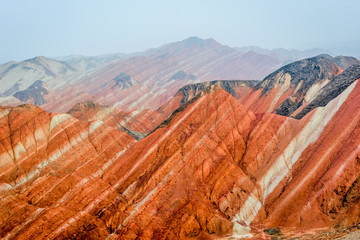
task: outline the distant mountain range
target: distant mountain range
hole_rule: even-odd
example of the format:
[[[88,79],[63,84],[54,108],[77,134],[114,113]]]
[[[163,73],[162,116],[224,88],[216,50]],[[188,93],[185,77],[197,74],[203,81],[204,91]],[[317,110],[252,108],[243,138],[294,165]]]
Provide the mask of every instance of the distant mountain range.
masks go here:
[[[360,38],[356,40],[349,41],[343,42],[338,42],[323,44],[325,43],[318,43],[304,44],[298,47],[301,49],[305,49],[310,47],[308,46],[323,46],[321,47],[327,51],[325,52],[334,56],[339,55],[352,56],[357,58],[360,59]]]
[[[245,53],[251,51],[260,54],[272,56],[281,60],[283,64],[284,65],[297,60],[314,56],[322,54],[330,54],[329,50],[318,48],[311,49],[305,50],[296,50],[294,49],[290,50],[282,48],[276,48],[271,50],[255,46],[246,46],[248,47],[244,47],[236,48],[239,50]]]
[[[178,89],[187,84],[222,79],[260,80],[275,70],[293,61],[327,52],[322,49],[313,49],[304,51],[280,49],[269,50],[257,47],[251,47],[233,48],[222,45],[213,39],[202,39],[195,37],[191,37],[182,41],[171,43],[141,52],[130,54],[111,54],[91,57],[74,55],[54,58],[38,57],[21,62],[10,62],[0,66],[0,104],[13,106],[23,103],[30,103],[38,105],[49,111],[68,111],[74,104],[86,101],[96,101],[105,105],[113,105],[124,110],[130,110],[138,107],[156,109],[172,97]],[[27,91],[36,81],[41,81],[47,90],[38,92],[33,90]],[[119,75],[128,76],[132,79],[131,85],[120,79]]]

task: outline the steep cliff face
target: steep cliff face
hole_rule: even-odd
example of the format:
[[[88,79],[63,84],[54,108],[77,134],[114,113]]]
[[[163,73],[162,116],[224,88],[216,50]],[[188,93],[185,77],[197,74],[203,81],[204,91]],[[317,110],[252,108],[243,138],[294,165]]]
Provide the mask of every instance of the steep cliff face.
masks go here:
[[[317,107],[321,106],[325,106],[329,102],[340,94],[356,80],[360,79],[360,64],[356,64],[349,67],[344,71],[340,74],[334,78],[334,80],[329,83],[319,90],[315,97],[307,106],[303,108],[301,112],[296,115],[295,118],[301,118],[309,112]]]

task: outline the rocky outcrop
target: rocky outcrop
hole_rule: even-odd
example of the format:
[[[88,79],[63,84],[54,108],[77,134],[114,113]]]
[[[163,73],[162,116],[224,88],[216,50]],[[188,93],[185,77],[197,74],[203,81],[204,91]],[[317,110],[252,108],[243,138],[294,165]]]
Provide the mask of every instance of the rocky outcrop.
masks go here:
[[[339,95],[356,80],[360,79],[360,64],[356,65],[349,67],[343,72],[334,78],[334,80],[329,83],[319,90],[315,98],[305,107],[304,107],[302,111],[295,116],[295,118],[299,119],[303,117],[308,113],[314,109],[318,107],[326,106],[328,103]]]
[[[42,81],[40,80],[36,80],[30,87],[25,90],[17,92],[13,96],[23,102],[27,102],[32,99],[32,103],[38,106],[45,104],[45,100],[44,96],[48,94],[49,92],[47,85]]]
[[[344,70],[345,70],[349,67],[355,65],[359,65],[360,63],[360,61],[357,59],[353,57],[343,56],[338,56],[333,59],[336,64]]]
[[[240,100],[248,108],[256,112],[273,112],[280,115],[289,116],[295,116],[301,112],[316,96],[323,87],[334,80],[342,71],[359,62],[356,58],[340,56],[335,58],[324,54],[315,57],[294,62],[283,67],[269,75],[262,81],[254,87],[253,91],[251,91]]]
[[[287,65],[265,78],[262,83],[257,86],[263,88],[263,94],[265,94],[274,88],[279,86],[283,87],[289,84],[288,88],[297,89],[291,95],[276,108],[275,112],[280,115],[289,116],[299,107],[303,101],[310,88],[317,85],[322,85],[326,81],[331,81],[336,75],[338,71],[336,64],[332,61],[332,57],[328,55],[318,55],[320,56],[300,61]]]
[[[179,90],[177,94],[182,94],[183,96],[181,101],[180,106],[186,103],[196,96],[201,95],[212,88],[217,87],[222,89],[226,91],[236,98],[241,98],[244,94],[258,83],[258,81],[254,80],[253,81],[249,80],[218,80],[214,81],[194,84],[190,84],[183,87]]]

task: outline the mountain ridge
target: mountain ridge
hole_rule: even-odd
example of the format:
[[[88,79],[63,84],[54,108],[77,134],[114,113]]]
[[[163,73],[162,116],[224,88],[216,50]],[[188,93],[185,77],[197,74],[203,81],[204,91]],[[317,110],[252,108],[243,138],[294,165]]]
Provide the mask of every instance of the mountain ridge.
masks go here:
[[[296,60],[301,54],[292,56],[291,51],[275,55],[271,52],[242,51],[219,43],[213,39],[203,39],[196,37],[191,37],[186,39],[144,51],[131,54],[110,54],[91,57],[83,56],[57,57],[59,64],[65,64],[69,69],[68,74],[61,74],[55,69],[49,68],[39,75],[33,77],[26,72],[19,71],[19,75],[26,75],[28,79],[25,84],[20,80],[7,86],[2,84],[4,89],[0,89],[4,95],[0,100],[3,104],[15,106],[20,101],[12,97],[15,92],[24,90],[37,80],[45,81],[51,90],[56,90],[57,94],[51,93],[41,106],[48,111],[59,112],[66,112],[75,104],[86,101],[95,101],[105,105],[113,105],[125,111],[133,110],[139,107],[150,108],[155,110],[165,103],[175,94],[178,89],[185,85],[198,82],[211,81],[215,79],[261,79],[281,66],[292,60]],[[140,85],[124,89],[109,89],[105,87],[119,73],[124,73],[133,77],[139,81]],[[178,80],[167,81],[179,71],[183,71],[189,74],[189,78],[182,82]],[[23,63],[38,62],[45,57],[38,57]],[[10,75],[5,79],[0,81],[10,82],[8,78],[15,79]],[[7,63],[2,66],[7,69],[12,63]],[[57,102],[70,103],[62,106]],[[303,53],[307,55],[312,51]],[[48,59],[47,62],[56,61]],[[6,69],[0,72],[4,74]],[[42,67],[38,64],[37,68]]]

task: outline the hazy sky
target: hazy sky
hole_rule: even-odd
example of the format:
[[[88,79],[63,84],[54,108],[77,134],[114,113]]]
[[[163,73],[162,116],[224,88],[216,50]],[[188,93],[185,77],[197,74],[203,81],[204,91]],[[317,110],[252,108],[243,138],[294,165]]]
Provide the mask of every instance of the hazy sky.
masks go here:
[[[157,47],[169,42],[178,41],[193,36],[204,38],[213,38],[223,44],[231,46],[238,46],[255,45],[267,48],[277,48],[323,47],[338,42],[346,42],[360,39],[360,22],[359,18],[360,0],[216,0],[126,0],[0,0],[0,63],[12,60],[19,61],[39,55],[52,56],[58,56],[71,54],[94,55],[107,53],[140,51],[152,47]]]

